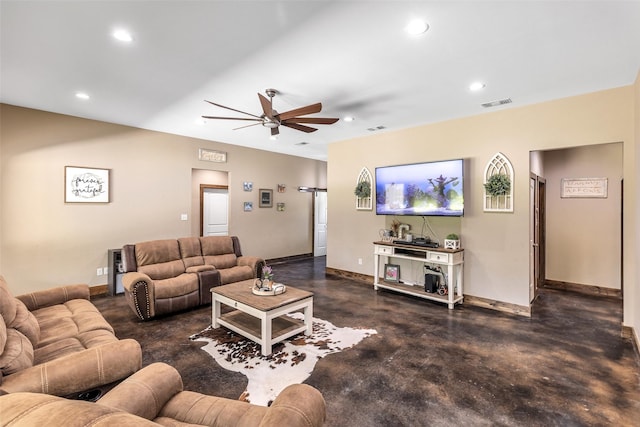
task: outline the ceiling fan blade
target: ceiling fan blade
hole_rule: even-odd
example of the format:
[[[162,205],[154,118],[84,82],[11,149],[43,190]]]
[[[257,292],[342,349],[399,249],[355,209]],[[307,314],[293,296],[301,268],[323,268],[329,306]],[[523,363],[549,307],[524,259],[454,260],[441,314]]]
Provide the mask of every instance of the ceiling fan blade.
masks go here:
[[[215,106],[233,111],[248,115],[254,117],[259,118],[260,120],[260,116],[259,116],[249,113],[239,110],[219,104],[206,100],[204,101]]]
[[[279,133],[279,128],[277,127],[273,127],[275,128],[271,128],[271,135],[274,136],[278,135]]]
[[[231,129],[233,130],[236,130],[245,128],[258,125],[262,123],[253,123],[255,124],[251,124],[242,126],[235,128]],[[247,120],[249,120],[248,118]]]
[[[281,125],[295,129],[301,131],[308,133],[314,132],[318,129],[307,126],[301,125],[295,123],[281,122]]]
[[[286,120],[297,116],[301,116],[320,112],[322,108],[322,103],[318,103],[310,105],[285,112],[278,115],[280,120]]]
[[[230,117],[210,116],[201,116],[204,118],[209,119],[213,119],[232,120],[236,120],[253,121],[262,122],[261,118],[252,119],[254,118],[246,118]]]
[[[258,96],[265,116],[269,118],[271,120],[273,120],[273,111],[271,102],[266,97],[259,93],[258,92]]]
[[[294,117],[289,119],[284,120],[284,122],[291,123],[299,123],[320,124],[332,124],[338,121],[338,118],[325,118],[303,117]]]

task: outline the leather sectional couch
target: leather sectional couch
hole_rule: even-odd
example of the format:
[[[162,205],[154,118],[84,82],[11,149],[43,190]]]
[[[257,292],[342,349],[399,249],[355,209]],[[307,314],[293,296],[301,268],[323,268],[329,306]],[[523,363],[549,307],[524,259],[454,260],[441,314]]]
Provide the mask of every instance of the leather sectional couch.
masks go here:
[[[181,377],[175,369],[163,363],[155,363],[144,368],[112,389],[95,403],[68,400],[46,395],[29,393],[19,393],[0,396],[0,405],[3,409],[0,418],[0,425],[25,426],[37,426],[41,425],[70,427],[81,426],[195,426],[228,427],[232,426],[293,427],[318,427],[324,424],[326,413],[325,401],[319,391],[305,384],[290,385],[282,391],[268,408],[241,401],[215,397],[184,390]]]
[[[259,277],[265,263],[263,259],[252,256],[243,256],[239,240],[236,236],[207,236],[205,237],[190,237],[149,241],[127,245],[122,248],[122,257],[124,270],[123,285],[126,299],[133,312],[142,320],[211,303],[210,289],[213,287]]]
[[[89,287],[85,285],[75,285],[63,286],[13,297],[4,278],[0,275],[0,393],[33,392],[64,396],[107,385],[127,377],[141,368],[142,356],[139,343],[132,339],[118,340],[113,329],[89,300]]]

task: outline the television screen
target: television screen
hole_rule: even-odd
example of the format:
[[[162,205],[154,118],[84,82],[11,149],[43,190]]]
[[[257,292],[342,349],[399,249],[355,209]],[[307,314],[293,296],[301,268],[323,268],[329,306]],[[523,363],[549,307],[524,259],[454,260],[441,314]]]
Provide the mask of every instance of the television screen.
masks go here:
[[[376,168],[376,214],[383,215],[449,216],[462,216],[464,208],[463,191],[463,159],[381,167]]]

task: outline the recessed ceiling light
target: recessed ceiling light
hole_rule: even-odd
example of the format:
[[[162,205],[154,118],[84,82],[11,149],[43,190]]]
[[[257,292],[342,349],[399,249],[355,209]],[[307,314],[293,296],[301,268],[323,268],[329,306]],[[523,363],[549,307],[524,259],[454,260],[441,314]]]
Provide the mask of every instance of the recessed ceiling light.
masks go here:
[[[352,116],[347,116],[342,119],[346,122],[351,122],[355,120],[356,119]]]
[[[469,89],[472,91],[477,91],[482,89],[485,88],[486,85],[482,82],[475,82],[471,84],[470,83]]]
[[[120,41],[125,42],[131,42],[133,39],[132,34],[127,31],[123,29],[116,29],[112,34],[114,38]]]
[[[74,95],[79,99],[86,100],[90,99],[90,96],[86,93],[82,92],[78,92]]]
[[[410,21],[408,25],[404,28],[410,35],[418,35],[424,33],[429,29],[429,25],[424,21],[419,19],[415,19],[415,20]]]

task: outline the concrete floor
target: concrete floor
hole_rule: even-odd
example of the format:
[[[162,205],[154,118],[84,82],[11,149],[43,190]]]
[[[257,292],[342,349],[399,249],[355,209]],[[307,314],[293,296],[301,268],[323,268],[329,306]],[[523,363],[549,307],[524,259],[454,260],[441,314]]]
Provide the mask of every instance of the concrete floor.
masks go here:
[[[464,305],[448,310],[445,305],[385,291],[374,291],[372,285],[325,274],[325,258],[320,258],[273,265],[277,281],[315,292],[314,315],[340,326],[375,328],[378,334],[366,339],[353,348],[321,359],[307,382],[322,392],[327,403],[327,426],[640,426],[640,362],[631,341],[620,338],[622,310],[621,300],[545,289],[534,304],[532,318],[525,318]],[[200,331],[210,324],[210,306],[145,322],[138,321],[120,294],[115,297],[101,297],[92,299],[121,338],[135,338],[142,344],[144,365],[157,361],[168,362],[181,372],[186,389],[236,399],[244,390],[247,381],[243,375],[222,369],[200,348],[205,343],[188,341],[189,335]]]

